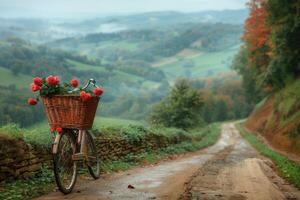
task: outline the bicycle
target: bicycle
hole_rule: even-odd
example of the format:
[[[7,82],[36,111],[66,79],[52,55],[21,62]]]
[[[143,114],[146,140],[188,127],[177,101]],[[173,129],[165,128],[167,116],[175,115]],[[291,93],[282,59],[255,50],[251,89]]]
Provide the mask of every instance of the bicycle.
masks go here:
[[[62,132],[56,135],[52,147],[53,163],[53,167],[56,183],[60,191],[65,194],[71,193],[76,183],[78,172],[78,165],[79,161],[85,163],[91,176],[95,179],[100,178],[100,160],[94,140],[94,136],[92,132],[88,131],[92,126],[99,99],[99,97],[93,97],[92,101],[88,102],[88,103],[78,100],[78,96],[66,95],[56,95],[52,97],[44,97],[43,101],[49,125],[54,127],[58,125],[62,128]],[[81,89],[86,89],[91,83],[94,87],[98,87],[94,79],[90,79],[89,82]],[[81,116],[82,112],[84,116]],[[71,116],[65,116],[69,114]]]

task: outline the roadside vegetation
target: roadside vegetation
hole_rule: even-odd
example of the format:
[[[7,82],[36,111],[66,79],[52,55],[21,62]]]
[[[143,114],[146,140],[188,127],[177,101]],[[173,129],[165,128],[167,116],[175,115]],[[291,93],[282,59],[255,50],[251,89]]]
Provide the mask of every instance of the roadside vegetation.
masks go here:
[[[252,106],[245,102],[244,92],[241,84],[239,80],[227,80],[223,77],[215,79],[211,78],[201,80],[177,79],[167,95],[159,102],[155,104],[150,115],[150,121],[152,124],[170,127],[174,127],[186,129],[194,128],[198,126],[202,126],[209,123],[243,118],[249,114],[252,108]],[[217,83],[221,80],[222,84]]]
[[[42,195],[49,192],[53,191],[55,188],[55,186],[53,170],[47,167],[44,167],[41,171],[41,172],[37,174],[33,177],[29,179],[23,180],[22,179],[8,182],[1,185],[0,186],[0,197],[1,199],[10,200],[17,200],[21,199],[28,200]]]
[[[257,105],[245,124],[248,130],[259,133],[272,145],[285,152],[294,154],[299,157],[300,153],[300,95],[299,91],[300,87],[300,83],[299,79],[300,73],[300,62],[299,58],[300,54],[300,28],[298,11],[300,6],[300,1],[290,2],[289,3],[279,0],[272,0],[268,1],[262,0],[250,0],[248,4],[250,11],[249,16],[245,23],[244,33],[242,37],[244,44],[235,58],[232,67],[242,76],[242,84],[247,103],[252,106]]]
[[[275,164],[276,165],[280,175],[293,184],[297,187],[300,188],[300,165],[290,160],[285,156],[282,155],[271,149],[266,145],[260,141],[258,139],[255,134],[248,132],[243,126],[243,124],[239,123],[240,124],[236,124],[236,126],[240,132],[243,137],[256,149],[263,155],[271,159]]]
[[[113,161],[103,162],[103,170],[106,172],[111,172],[115,171],[126,170],[133,166],[136,166],[142,164],[153,164],[157,162],[162,159],[172,155],[179,154],[196,151],[209,146],[215,143],[219,137],[221,132],[220,131],[220,124],[216,123],[207,126],[203,128],[199,128],[188,131],[190,132],[185,132],[178,129],[170,129],[164,128],[156,130],[164,134],[168,134],[168,132],[178,137],[183,135],[184,133],[186,137],[192,138],[190,142],[184,142],[166,147],[167,148],[160,149],[156,151],[151,151],[145,152],[141,154],[130,154],[119,160]]]
[[[216,142],[220,134],[220,124],[212,124],[205,127],[191,130],[187,132],[176,128],[148,128],[141,125],[134,125],[122,124],[119,126],[115,127],[104,127],[102,134],[112,137],[122,137],[128,140],[128,142],[133,142],[137,140],[141,137],[144,137],[146,132],[151,132],[157,134],[162,134],[168,137],[186,137],[190,138],[190,141],[168,146],[168,147],[153,151],[149,150],[139,154],[129,154],[122,158],[117,160],[110,160],[102,162],[102,172],[106,173],[126,170],[134,166],[149,164],[154,164],[160,160],[172,155],[195,151],[204,148],[213,144]],[[25,180],[17,180],[9,181],[1,186],[0,184],[0,199],[17,200],[21,198],[27,200],[55,190],[55,185],[53,172],[49,167],[44,166],[41,171],[32,178]],[[5,134],[6,136],[18,139],[29,138],[28,142],[36,145],[39,144],[44,144],[44,148],[46,148],[46,141],[40,141],[43,137],[50,138],[49,132],[37,132],[42,136],[36,137],[38,133],[33,130],[28,130],[22,129],[13,124],[0,128],[0,134]],[[87,176],[85,168],[79,171],[83,176]],[[28,135],[36,135],[34,137]]]

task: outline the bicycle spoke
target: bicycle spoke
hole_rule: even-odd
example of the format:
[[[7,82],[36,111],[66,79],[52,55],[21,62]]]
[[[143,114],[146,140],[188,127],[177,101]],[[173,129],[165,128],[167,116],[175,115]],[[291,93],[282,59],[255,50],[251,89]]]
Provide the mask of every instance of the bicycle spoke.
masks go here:
[[[54,162],[55,166],[54,167],[55,175],[58,186],[62,192],[66,193],[70,192],[75,183],[77,172],[76,162],[72,159],[72,156],[75,152],[75,147],[74,138],[67,132],[61,136],[61,138],[59,142],[58,151],[56,155],[55,156]]]
[[[95,179],[99,178],[100,170],[100,162],[97,150],[92,137],[89,132],[88,134],[87,132],[88,146],[88,158],[87,163],[89,171],[92,177]]]

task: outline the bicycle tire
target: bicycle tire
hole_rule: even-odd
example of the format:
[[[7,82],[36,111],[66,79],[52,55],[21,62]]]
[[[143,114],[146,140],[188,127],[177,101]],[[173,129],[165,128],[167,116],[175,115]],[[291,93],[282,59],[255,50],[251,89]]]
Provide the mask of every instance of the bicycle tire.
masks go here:
[[[88,170],[90,174],[94,179],[98,179],[100,176],[100,160],[94,140],[90,132],[88,130],[86,133],[87,138],[88,150],[89,156],[95,157],[96,161],[92,163],[93,162],[88,161],[87,164]]]
[[[67,194],[71,193],[76,183],[77,175],[77,165],[76,161],[73,161],[72,156],[76,151],[76,139],[74,133],[73,135],[73,130],[63,130],[60,140],[58,142],[58,150],[56,154],[53,154],[53,167],[55,178],[56,183],[58,187],[58,188],[62,193]],[[71,178],[69,184],[66,185],[66,176],[64,176],[68,174],[63,174],[65,170],[69,170],[66,172],[70,172]],[[69,143],[69,149],[65,149]]]

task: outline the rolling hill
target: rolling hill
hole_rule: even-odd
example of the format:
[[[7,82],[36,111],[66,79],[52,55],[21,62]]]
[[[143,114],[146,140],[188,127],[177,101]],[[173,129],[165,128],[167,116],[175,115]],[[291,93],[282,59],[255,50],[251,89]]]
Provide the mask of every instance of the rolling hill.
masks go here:
[[[113,33],[127,30],[162,29],[167,29],[171,30],[174,25],[190,23],[216,23],[239,24],[243,24],[249,12],[245,9],[239,10],[206,11],[201,12],[185,13],[170,11],[154,12],[112,16],[101,16],[88,19],[77,20],[61,19],[60,20],[54,19],[40,19],[28,18],[24,19],[20,18],[13,19],[7,18],[1,18],[0,31],[0,39],[4,39],[11,36],[18,37],[39,44],[69,37],[78,37],[93,33]]]
[[[62,80],[69,80],[75,77],[79,79],[81,84],[86,80],[93,77],[105,88],[105,94],[101,100],[105,103],[101,110],[102,116],[110,116],[134,119],[145,119],[151,110],[152,105],[160,100],[165,96],[174,80],[179,77],[187,77],[195,79],[215,76],[230,72],[229,65],[240,43],[240,37],[243,28],[239,20],[244,21],[245,10],[235,11],[212,11],[197,13],[158,12],[123,16],[105,17],[86,20],[80,22],[76,21],[59,23],[47,20],[37,20],[23,19],[17,20],[13,19],[5,20],[0,26],[0,38],[7,38],[0,40],[0,65],[1,79],[0,86],[10,92],[13,83],[21,92],[24,103],[28,96],[27,88],[32,76],[46,76],[50,74],[59,75]],[[11,111],[2,113],[4,118],[18,108],[7,100],[4,107],[10,107]],[[33,118],[27,124],[33,123],[37,119]],[[13,116],[4,120],[14,121]],[[47,32],[43,39],[43,31]],[[23,105],[24,113],[27,108]]]
[[[171,80],[177,77],[189,77],[193,78],[202,77],[207,77],[215,75],[219,73],[225,73],[231,71],[230,66],[234,56],[237,53],[238,49],[234,47],[235,48],[226,49],[223,51],[202,53],[202,52],[189,51],[190,53],[185,53],[183,56],[182,53],[177,54],[174,56],[166,58],[154,63],[153,66],[163,70],[169,80]],[[183,51],[188,52],[188,50],[186,49]]]
[[[72,28],[76,27],[81,30],[86,30],[84,31],[92,30],[96,32],[103,30],[103,25],[111,25],[111,30],[105,30],[106,33],[126,30],[139,29],[153,29],[158,27],[163,28],[170,28],[175,25],[179,24],[190,23],[216,23],[239,24],[243,24],[245,19],[248,15],[248,10],[244,9],[240,9],[238,10],[204,11],[200,12],[185,13],[172,11],[153,12],[143,13],[128,15],[112,16],[102,17],[92,19],[88,19],[81,22],[60,24],[61,27],[65,27]],[[117,29],[114,27],[119,27]]]
[[[211,76],[220,73],[225,73],[230,71],[230,65],[234,55],[237,53],[240,42],[239,38],[242,32],[242,26],[238,25],[220,24],[187,24],[174,26],[171,32],[160,30],[128,30],[117,33],[104,33],[90,34],[83,37],[75,38],[68,38],[46,43],[50,48],[61,48],[67,50],[71,50],[89,57],[100,59],[104,65],[107,64],[120,71],[127,70],[135,68],[135,73],[138,70],[144,70],[151,67],[164,72],[170,82],[179,77],[199,77]],[[96,69],[86,65],[79,68],[82,69]],[[97,67],[98,72],[104,69],[102,67]],[[157,82],[161,79],[155,79]]]
[[[22,89],[28,89],[29,87],[29,85],[32,81],[32,77],[31,77],[28,75],[21,74],[17,75],[17,76],[12,73],[13,72],[5,68],[1,67],[0,68],[0,81],[1,79],[0,85],[3,86],[10,86],[15,85],[17,88]]]

